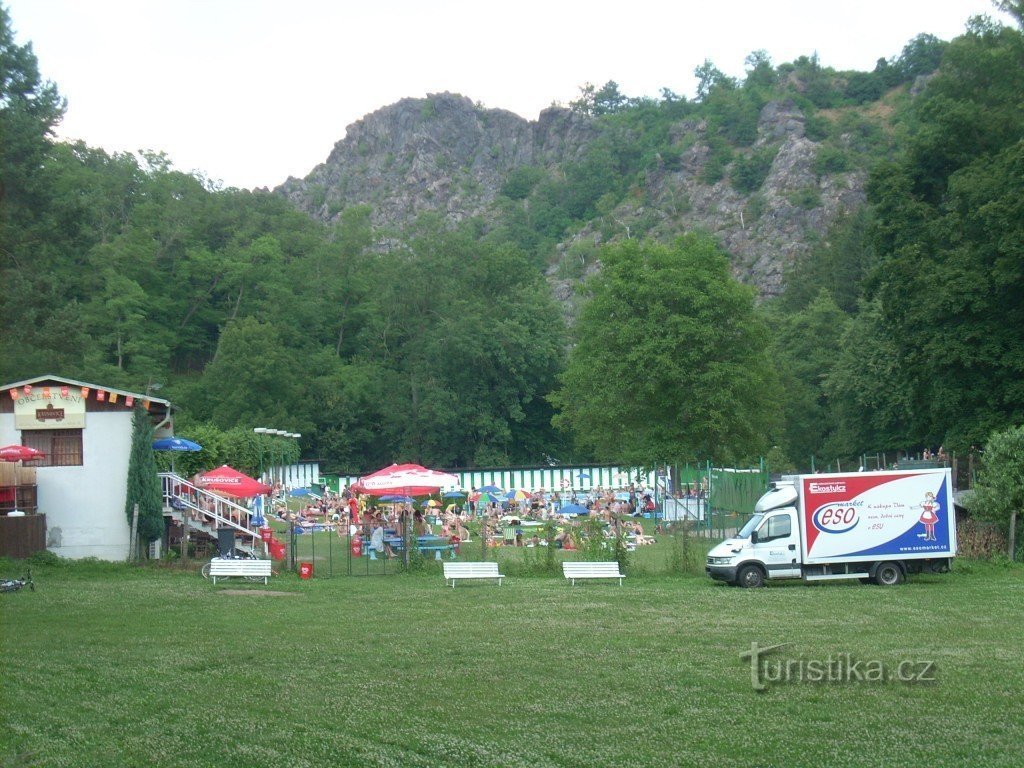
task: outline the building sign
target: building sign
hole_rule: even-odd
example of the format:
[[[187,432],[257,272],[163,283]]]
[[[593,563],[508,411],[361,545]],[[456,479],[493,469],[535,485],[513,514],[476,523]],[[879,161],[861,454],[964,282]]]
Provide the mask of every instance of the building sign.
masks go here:
[[[85,427],[86,402],[80,393],[64,388],[44,387],[31,387],[26,387],[14,401],[15,429],[21,430],[44,429],[72,429]]]

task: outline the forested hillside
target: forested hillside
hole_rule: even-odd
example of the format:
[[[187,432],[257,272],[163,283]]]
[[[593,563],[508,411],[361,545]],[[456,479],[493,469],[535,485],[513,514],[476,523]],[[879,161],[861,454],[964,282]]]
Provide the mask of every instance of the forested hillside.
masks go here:
[[[742,82],[726,77],[710,62],[697,69],[698,97],[631,98],[612,84],[582,87],[578,102],[546,111],[535,124],[450,94],[400,102],[356,123],[322,166],[273,192],[224,189],[175,170],[163,154],[124,155],[52,139],[64,108],[58,86],[42,79],[30,46],[15,37],[16,23],[0,8],[0,292],[5,328],[0,345],[0,379],[6,382],[50,372],[142,391],[155,386],[180,407],[179,433],[240,430],[266,424],[301,432],[303,453],[338,471],[357,472],[402,459],[449,467],[599,458],[636,461],[771,457],[779,467],[879,450],[979,445],[992,430],[1024,420],[1024,275],[1024,40],[1021,29],[975,18],[963,36],[947,43],[922,34],[870,72],[835,72],[811,57],[776,65],[755,51]],[[1006,4],[1019,23],[1021,3]]]

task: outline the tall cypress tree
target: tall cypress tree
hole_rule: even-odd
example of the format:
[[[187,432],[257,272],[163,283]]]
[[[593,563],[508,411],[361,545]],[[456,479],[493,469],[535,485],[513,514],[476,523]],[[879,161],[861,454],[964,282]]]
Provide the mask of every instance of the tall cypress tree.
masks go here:
[[[154,433],[148,413],[137,405],[134,410],[132,447],[127,479],[126,514],[130,526],[132,518],[134,505],[138,502],[139,508],[138,537],[140,541],[150,542],[161,537],[163,529],[162,492],[152,445]]]

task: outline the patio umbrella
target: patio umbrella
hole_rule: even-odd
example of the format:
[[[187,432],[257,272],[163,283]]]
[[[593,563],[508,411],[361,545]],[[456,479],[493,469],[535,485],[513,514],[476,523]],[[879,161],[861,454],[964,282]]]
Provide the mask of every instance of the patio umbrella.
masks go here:
[[[44,452],[27,446],[15,444],[0,448],[0,460],[8,462],[21,462],[37,460],[45,456]],[[14,507],[11,513],[17,513],[18,491],[20,484],[20,478],[17,468],[15,468]]]
[[[477,489],[477,492],[481,492],[495,494],[504,494],[504,490],[496,485],[486,485]]]
[[[249,498],[253,496],[270,493],[271,487],[245,475],[227,465],[222,466],[199,475],[197,484],[200,488],[217,491],[241,498]]]
[[[559,510],[560,514],[568,516],[577,516],[590,514],[587,508],[577,504],[568,504],[562,506]]]
[[[484,491],[478,491],[477,493],[470,496],[470,500],[479,503],[487,504],[488,503],[498,503],[501,499],[500,497],[492,493]]]
[[[506,500],[517,501],[528,500],[532,495],[521,489],[516,489],[508,492],[505,496]]]
[[[26,446],[18,444],[13,444],[0,448],[0,460],[9,462],[30,461],[44,457],[45,453],[36,449]]]
[[[381,501],[391,503],[412,503],[415,501],[414,497],[390,494],[379,497]]]
[[[429,495],[445,487],[459,486],[459,478],[455,475],[425,468],[415,464],[395,464],[361,478],[350,487],[357,492],[375,495],[399,494],[415,496]]]
[[[158,451],[181,452],[198,452],[202,450],[202,446],[192,441],[178,437],[170,437],[157,440],[152,443],[152,449]],[[173,454],[172,452],[171,463],[172,474],[176,474]]]
[[[450,492],[447,492],[442,495],[442,498],[448,499],[455,498],[463,498],[467,495],[463,492],[459,491],[454,491]]]

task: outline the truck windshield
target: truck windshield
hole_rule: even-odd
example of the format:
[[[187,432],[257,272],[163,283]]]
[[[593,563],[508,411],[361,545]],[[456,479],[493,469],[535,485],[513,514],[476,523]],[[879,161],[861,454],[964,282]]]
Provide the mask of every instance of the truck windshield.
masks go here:
[[[758,513],[759,514],[754,514],[736,535],[736,538],[749,538],[753,530],[755,530],[764,518],[764,514]]]

